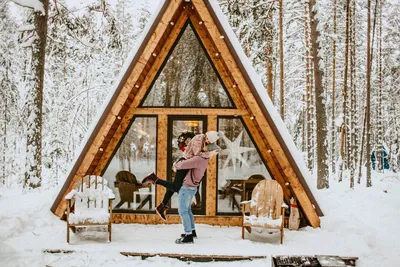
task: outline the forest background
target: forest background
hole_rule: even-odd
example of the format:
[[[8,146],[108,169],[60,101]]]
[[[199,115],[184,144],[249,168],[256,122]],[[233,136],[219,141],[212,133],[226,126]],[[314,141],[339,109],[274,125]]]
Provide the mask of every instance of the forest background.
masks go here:
[[[308,168],[317,180],[317,188],[327,188],[332,180],[347,181],[352,189],[356,181],[372,187],[371,168],[384,172],[385,166],[395,173],[400,171],[400,35],[400,2],[393,0],[307,0],[303,1],[233,0],[219,0],[220,4],[241,43],[245,53],[251,60],[277,110],[281,115],[298,148],[302,152]],[[79,2],[60,0],[0,0],[0,184],[4,187],[20,187],[26,189],[41,187],[53,187],[64,181],[66,172],[81,142],[113,84],[130,50],[135,44],[152,12],[161,1],[106,0],[91,0]]]

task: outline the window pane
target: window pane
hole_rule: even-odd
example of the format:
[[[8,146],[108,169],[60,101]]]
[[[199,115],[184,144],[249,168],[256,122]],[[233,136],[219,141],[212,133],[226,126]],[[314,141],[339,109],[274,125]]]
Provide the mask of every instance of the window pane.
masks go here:
[[[114,210],[123,210],[129,212],[154,210],[155,196],[155,189],[154,185],[142,186],[141,181],[145,176],[151,172],[155,172],[156,168],[156,147],[157,141],[156,137],[157,127],[157,119],[154,117],[137,117],[132,124],[106,170],[103,176],[109,181],[109,184],[115,194],[116,198],[113,202]]]
[[[251,193],[253,188],[260,179],[270,178],[268,171],[242,122],[240,118],[220,118],[218,122],[219,126],[219,130],[223,135],[218,142],[222,149],[218,156],[218,197],[217,212],[230,213],[236,213],[240,211],[240,201],[251,198]]]
[[[163,107],[233,107],[232,103],[227,94],[201,45],[198,40],[191,26],[187,26],[173,51],[170,55],[164,67],[152,87],[142,106]]]

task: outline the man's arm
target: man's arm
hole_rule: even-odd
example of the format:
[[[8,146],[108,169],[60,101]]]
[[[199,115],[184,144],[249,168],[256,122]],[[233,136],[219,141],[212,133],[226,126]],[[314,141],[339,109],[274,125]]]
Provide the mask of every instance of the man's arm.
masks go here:
[[[198,156],[195,156],[195,157],[177,162],[174,163],[174,167],[179,170],[180,169],[192,169],[196,167],[198,163]]]

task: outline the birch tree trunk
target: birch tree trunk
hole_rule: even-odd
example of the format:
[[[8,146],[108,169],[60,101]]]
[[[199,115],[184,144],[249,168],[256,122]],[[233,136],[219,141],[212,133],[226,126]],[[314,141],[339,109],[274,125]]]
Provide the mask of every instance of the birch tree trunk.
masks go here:
[[[285,109],[284,88],[284,62],[283,41],[283,0],[279,0],[279,26],[280,30],[279,35],[280,57],[280,113],[282,120],[285,120]]]
[[[307,145],[306,147],[307,141],[306,143],[307,137],[307,131],[306,133],[307,125],[307,116],[306,101],[305,94],[303,94],[302,99],[302,136],[302,150],[303,152],[307,151]]]
[[[349,49],[349,32],[350,10],[350,0],[346,0],[346,22],[345,45],[345,56],[344,54],[345,60],[344,71],[343,92],[342,90],[343,98],[342,106],[343,118],[341,127],[340,144],[340,150],[341,160],[339,170],[339,182],[341,182],[343,178],[343,171],[348,168],[348,151],[349,147],[348,142],[348,125],[347,94],[348,67]]]
[[[8,110],[7,101],[7,97],[4,97],[4,117],[3,140],[3,166],[2,171],[3,175],[2,176],[1,182],[4,186],[6,183],[6,167],[7,163],[6,162],[7,144],[7,114]],[[7,67],[7,71],[8,73],[8,69]]]
[[[356,119],[357,121],[356,114],[357,114],[356,109],[356,88],[355,83],[356,77],[355,73],[356,69],[355,67],[356,57],[355,45],[356,47],[355,36],[355,0],[353,0],[350,16],[351,27],[350,28],[350,108],[349,112],[350,112],[349,120],[350,129],[349,156],[349,160],[350,166],[349,164],[350,174],[350,188],[354,188],[354,177],[356,162],[355,164],[356,156],[356,140],[357,134]]]
[[[320,48],[318,43],[320,34],[318,28],[317,11],[313,8],[316,4],[316,0],[310,0],[309,7],[311,30],[311,40],[313,57],[314,67],[315,96],[316,118],[316,123],[317,133],[316,137],[317,149],[317,188],[320,189],[329,187],[329,177],[327,161],[327,129],[325,102],[325,94],[322,81],[323,73],[319,65],[320,60],[319,54]]]
[[[381,7],[382,1],[380,0],[379,3],[379,53],[377,61],[378,63],[378,77],[377,96],[378,100],[377,107],[377,138],[376,161],[376,170],[383,171],[384,169],[384,164],[383,131],[383,127],[382,120],[383,122],[382,113],[382,90],[383,85],[382,78],[383,73],[382,72],[382,5]]]
[[[362,173],[362,169],[364,153],[364,144],[366,128],[366,122],[367,116],[366,112],[367,110],[365,106],[364,111],[364,113],[363,128],[361,132],[361,142],[360,147],[361,145],[361,150],[359,155],[359,159],[358,176],[357,183],[360,184],[361,180]]]
[[[337,20],[336,13],[336,0],[334,0],[333,7],[333,36],[334,34],[332,48],[333,49],[332,70],[332,99],[331,128],[331,173],[334,174],[335,172],[335,167],[336,159],[335,155],[336,133],[335,117],[335,113],[336,87],[336,39],[337,29],[336,18]]]
[[[371,101],[370,97],[371,85],[371,31],[371,0],[368,0],[367,15],[367,61],[366,84],[366,165],[367,171],[366,184],[367,188],[372,186],[371,175],[371,160],[370,156],[371,152],[371,136],[370,113]]]
[[[45,14],[37,11],[34,12],[34,17],[35,35],[32,45],[32,50],[31,73],[28,80],[31,87],[27,94],[27,115],[26,120],[27,124],[26,163],[26,168],[24,186],[30,188],[36,188],[41,186],[42,180],[41,174],[42,168],[42,113],[43,95],[44,79],[45,57],[45,53],[47,34],[48,8],[49,4],[49,0],[39,0],[43,5]]]
[[[266,48],[266,76],[267,88],[267,92],[272,102],[273,103],[274,103],[274,99],[273,78],[274,80],[273,73],[273,65],[272,61],[273,53],[273,32],[272,12],[269,12],[267,17],[268,21],[268,33],[266,43],[267,41]]]
[[[312,65],[311,58],[310,37],[309,30],[310,26],[309,21],[310,20],[309,7],[305,4],[305,36],[306,56],[305,54],[306,60],[306,102],[305,106],[306,110],[305,115],[306,138],[307,166],[309,168],[307,169],[312,170],[313,166],[313,149],[312,145],[313,141],[312,114],[312,88],[313,90],[312,82],[311,63]]]

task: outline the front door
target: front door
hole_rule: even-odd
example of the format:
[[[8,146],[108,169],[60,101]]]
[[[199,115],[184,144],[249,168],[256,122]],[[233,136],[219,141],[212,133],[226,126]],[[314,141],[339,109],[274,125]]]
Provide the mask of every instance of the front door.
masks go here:
[[[207,128],[207,116],[169,116],[168,121],[168,151],[167,174],[167,181],[174,181],[175,173],[172,168],[173,163],[181,157],[183,156],[183,151],[190,140],[195,135],[205,133]],[[204,177],[196,195],[192,203],[192,210],[194,214],[205,215],[205,200],[206,178]],[[174,194],[169,204],[170,210],[173,213],[177,213],[178,205],[178,194]]]

